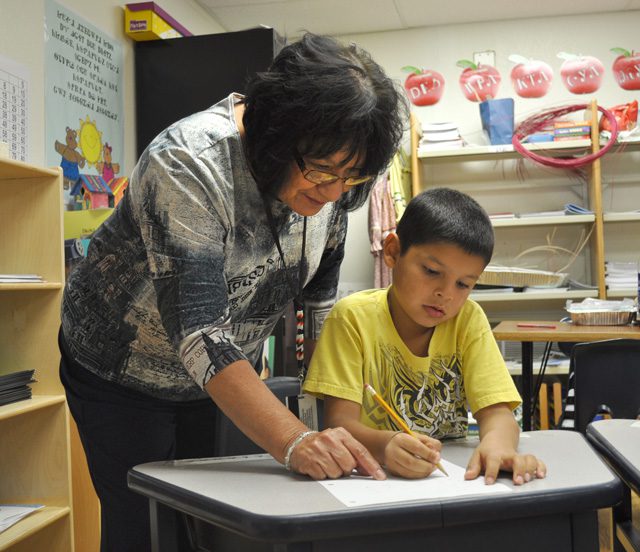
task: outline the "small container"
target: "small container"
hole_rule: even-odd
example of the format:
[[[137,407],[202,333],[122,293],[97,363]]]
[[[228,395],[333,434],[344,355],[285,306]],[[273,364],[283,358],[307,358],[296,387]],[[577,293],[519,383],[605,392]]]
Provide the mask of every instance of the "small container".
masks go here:
[[[567,301],[566,309],[569,314],[573,323],[577,325],[604,325],[608,326],[623,325],[627,325],[632,322],[636,309],[634,301],[630,299],[624,299],[621,301],[610,301],[588,298],[580,303],[574,303],[571,301]]]

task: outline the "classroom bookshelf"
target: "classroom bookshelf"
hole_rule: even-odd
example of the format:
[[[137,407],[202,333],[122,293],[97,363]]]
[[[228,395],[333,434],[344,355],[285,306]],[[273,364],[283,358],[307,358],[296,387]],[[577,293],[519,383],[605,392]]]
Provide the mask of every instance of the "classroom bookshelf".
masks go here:
[[[0,440],[2,447],[0,458],[0,504],[43,504],[44,508],[31,514],[0,534],[0,551],[23,552],[41,550],[52,552],[74,551],[69,421],[65,397],[58,376],[59,355],[56,340],[64,278],[64,256],[62,210],[62,174],[60,170],[39,168],[22,162],[0,158],[0,274],[38,274],[43,280],[36,282],[0,283],[0,375],[34,368],[36,382],[32,384],[32,398],[0,406]]]
[[[428,187],[445,186],[460,189],[478,200],[489,213],[507,211],[541,211],[538,216],[519,216],[512,218],[497,218],[492,221],[497,237],[493,263],[512,266],[511,261],[524,251],[539,249],[532,256],[531,268],[553,270],[540,265],[546,261],[543,245],[549,236],[569,249],[583,236],[588,236],[586,245],[568,271],[570,279],[585,284],[582,288],[527,288],[521,293],[488,292],[472,293],[472,298],[482,305],[490,319],[496,321],[513,318],[528,318],[551,319],[565,316],[564,308],[567,300],[580,301],[588,297],[608,299],[637,296],[637,289],[608,290],[605,281],[605,261],[640,262],[630,237],[638,234],[640,227],[640,140],[619,141],[609,153],[587,167],[584,181],[575,174],[536,166],[516,151],[511,144],[471,146],[446,150],[436,149],[430,151],[420,148],[421,126],[416,114],[411,115],[411,163],[413,196]],[[602,147],[589,139],[578,139],[569,141],[525,145],[528,149],[547,156],[570,157],[588,154]],[[574,200],[591,210],[593,214],[575,215],[558,215],[549,210]],[[597,119],[591,123],[597,136]],[[592,109],[596,107],[595,99],[591,104]]]

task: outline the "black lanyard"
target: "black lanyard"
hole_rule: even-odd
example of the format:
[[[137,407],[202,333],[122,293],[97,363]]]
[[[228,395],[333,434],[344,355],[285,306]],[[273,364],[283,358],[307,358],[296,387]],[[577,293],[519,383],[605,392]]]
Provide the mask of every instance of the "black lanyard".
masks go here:
[[[302,385],[306,371],[306,367],[304,361],[304,307],[302,296],[304,284],[303,273],[305,258],[306,241],[307,217],[303,216],[303,229],[301,255],[298,278],[298,287],[297,291],[290,278],[289,274],[273,217],[268,204],[268,198],[263,195],[263,203],[272,236],[278,251],[284,270],[290,289],[294,294],[294,306],[296,318],[296,357],[298,372],[298,377]]]

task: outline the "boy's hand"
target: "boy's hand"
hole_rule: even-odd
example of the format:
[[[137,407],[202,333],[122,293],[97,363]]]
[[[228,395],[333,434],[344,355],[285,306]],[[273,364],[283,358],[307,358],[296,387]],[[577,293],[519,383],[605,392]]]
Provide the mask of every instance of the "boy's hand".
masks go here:
[[[388,471],[394,475],[411,479],[424,478],[431,474],[440,460],[441,443],[437,440],[421,434],[411,435],[401,432],[397,432],[391,436],[384,450],[384,462]]]
[[[506,444],[487,438],[481,441],[474,451],[468,464],[465,476],[466,480],[474,479],[484,472],[486,484],[493,484],[496,480],[499,470],[513,471],[513,484],[520,485],[536,478],[544,478],[546,474],[546,466],[541,460],[530,454],[518,454],[516,450]]]

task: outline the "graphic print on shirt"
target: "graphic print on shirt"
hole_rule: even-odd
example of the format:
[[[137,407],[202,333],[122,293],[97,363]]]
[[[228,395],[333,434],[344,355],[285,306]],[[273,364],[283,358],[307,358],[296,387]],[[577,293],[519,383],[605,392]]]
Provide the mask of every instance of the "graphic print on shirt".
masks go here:
[[[242,144],[233,117],[233,100],[229,97],[210,109],[193,115],[166,130],[149,145],[132,174],[129,191],[110,216],[93,235],[87,261],[80,264],[67,280],[62,316],[63,333],[74,358],[88,370],[103,378],[158,398],[173,400],[191,400],[205,397],[201,387],[213,371],[244,358],[254,365],[262,351],[262,345],[293,297],[289,282],[297,289],[301,249],[302,217],[274,198],[271,207],[285,259],[286,270],[279,257],[263,211],[263,200],[245,162]],[[309,219],[303,275],[310,285],[305,291],[305,308],[327,310],[334,302],[347,225],[346,215],[333,203]],[[194,354],[194,364],[186,371],[185,350]],[[202,331],[211,339],[205,344]]]
[[[460,360],[457,355],[439,356],[425,359],[425,371],[416,372],[407,365],[400,351],[396,347],[388,345],[381,346],[382,363],[377,368],[378,374],[369,374],[372,382],[380,381],[378,390],[388,401],[397,413],[407,424],[411,430],[440,439],[466,436],[467,426],[467,414]],[[399,430],[382,410],[375,408],[373,401],[367,400],[364,404],[367,414],[371,416],[380,427]]]

